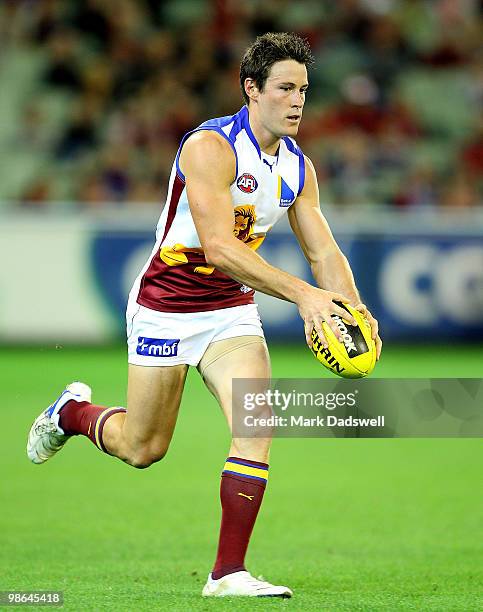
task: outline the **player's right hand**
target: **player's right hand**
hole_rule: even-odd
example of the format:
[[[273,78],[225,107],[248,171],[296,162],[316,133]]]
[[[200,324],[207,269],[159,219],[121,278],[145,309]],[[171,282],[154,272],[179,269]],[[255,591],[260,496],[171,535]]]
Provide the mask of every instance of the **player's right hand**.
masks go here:
[[[311,334],[314,326],[322,342],[324,347],[329,347],[321,324],[325,321],[339,341],[342,341],[341,333],[336,323],[332,318],[332,315],[336,314],[352,325],[357,325],[354,317],[334,302],[350,303],[349,299],[341,294],[321,289],[312,286],[309,291],[306,291],[297,304],[301,316],[304,322],[305,333],[307,345],[311,347],[312,343]]]

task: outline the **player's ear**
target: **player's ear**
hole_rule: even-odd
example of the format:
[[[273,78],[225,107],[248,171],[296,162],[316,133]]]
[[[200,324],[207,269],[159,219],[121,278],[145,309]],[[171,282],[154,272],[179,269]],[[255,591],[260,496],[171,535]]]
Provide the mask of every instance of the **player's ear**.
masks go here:
[[[246,78],[244,84],[245,91],[247,95],[251,100],[255,100],[258,98],[259,94],[259,90],[257,85],[254,79],[250,78]]]

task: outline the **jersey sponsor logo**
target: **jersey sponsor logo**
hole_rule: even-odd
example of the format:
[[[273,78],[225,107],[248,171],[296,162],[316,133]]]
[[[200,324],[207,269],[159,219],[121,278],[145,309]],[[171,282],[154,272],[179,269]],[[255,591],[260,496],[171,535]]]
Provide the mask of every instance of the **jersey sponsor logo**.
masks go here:
[[[289,207],[293,203],[295,199],[295,195],[291,188],[288,185],[280,175],[279,178],[278,194],[279,202],[279,207]]]
[[[269,167],[270,171],[271,173],[276,162],[275,161],[271,163],[266,159],[264,157],[263,162]]]
[[[140,355],[154,357],[172,357],[177,356],[180,339],[162,339],[143,337],[138,337],[138,343],[136,353]]]
[[[258,188],[258,183],[254,176],[248,173],[243,173],[237,180],[237,186],[242,192],[247,193],[252,193]]]

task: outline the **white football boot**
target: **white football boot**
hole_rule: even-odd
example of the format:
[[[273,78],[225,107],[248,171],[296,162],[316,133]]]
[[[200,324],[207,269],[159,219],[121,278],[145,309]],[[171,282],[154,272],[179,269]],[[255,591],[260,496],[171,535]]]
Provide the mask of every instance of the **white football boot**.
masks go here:
[[[284,586],[276,586],[254,577],[248,571],[239,571],[227,575],[217,580],[213,579],[210,572],[207,582],[202,592],[202,596],[206,597],[211,596],[217,597],[230,596],[271,597],[275,597],[290,598],[293,594],[289,588]]]
[[[59,412],[64,405],[69,401],[73,400],[79,402],[87,401],[90,402],[92,393],[89,386],[81,382],[74,382],[69,384],[56,401],[38,416],[31,427],[28,437],[27,446],[27,453],[28,457],[33,463],[38,464],[44,463],[63,447],[66,442],[71,436],[65,435],[59,424]]]

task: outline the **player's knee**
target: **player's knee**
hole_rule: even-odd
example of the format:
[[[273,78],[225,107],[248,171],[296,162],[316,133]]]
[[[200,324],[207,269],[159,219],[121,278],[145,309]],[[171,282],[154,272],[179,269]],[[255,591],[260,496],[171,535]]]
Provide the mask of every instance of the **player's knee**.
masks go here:
[[[145,469],[149,467],[153,464],[163,459],[167,453],[168,449],[168,445],[160,445],[162,446],[150,447],[151,446],[142,447],[133,452],[126,458],[126,462],[133,467],[140,469]]]

